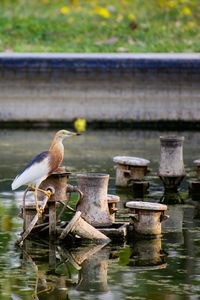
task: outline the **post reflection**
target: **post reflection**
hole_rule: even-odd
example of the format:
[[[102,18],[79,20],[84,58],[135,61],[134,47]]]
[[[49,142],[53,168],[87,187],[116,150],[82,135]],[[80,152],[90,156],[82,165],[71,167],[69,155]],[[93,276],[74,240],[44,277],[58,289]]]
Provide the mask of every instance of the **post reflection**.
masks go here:
[[[98,292],[108,292],[107,277],[108,261],[110,252],[110,248],[104,248],[99,252],[85,260],[82,264],[82,267],[79,272],[79,278],[77,288],[77,290],[82,291],[90,291],[94,290]]]
[[[167,212],[167,213],[169,216],[169,217],[166,221],[162,223],[162,232],[169,243],[182,244],[183,244],[184,240],[182,228],[183,230],[184,207],[183,206],[183,205],[178,204],[176,205],[168,205]]]
[[[57,299],[64,300],[69,299],[68,293],[70,288],[80,291],[106,292],[109,290],[107,282],[107,276],[108,262],[111,250],[110,246],[100,245],[93,245],[91,244],[70,249],[66,249],[66,247],[62,245],[57,246],[57,245],[49,243],[38,243],[35,241],[26,240],[22,249],[22,265],[28,279],[29,288],[33,291],[33,299],[46,300]]]
[[[162,242],[160,237],[157,238],[136,240],[134,241],[130,244],[131,254],[129,260],[129,266],[133,266],[136,270],[153,269],[161,268],[165,268],[167,264],[166,263],[167,254],[162,248]]]

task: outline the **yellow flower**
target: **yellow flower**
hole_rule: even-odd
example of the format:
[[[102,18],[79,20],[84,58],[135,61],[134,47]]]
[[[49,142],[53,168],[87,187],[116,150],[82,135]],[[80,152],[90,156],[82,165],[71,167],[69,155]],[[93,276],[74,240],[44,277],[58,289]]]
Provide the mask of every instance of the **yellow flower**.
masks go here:
[[[65,15],[69,13],[70,9],[66,6],[64,6],[60,8],[60,13]]]
[[[185,16],[190,16],[192,14],[192,10],[191,12],[190,8],[186,7],[184,7],[181,12],[183,12],[181,13]]]
[[[82,118],[79,118],[75,120],[74,125],[75,129],[80,132],[84,132],[86,129],[86,119]]]
[[[170,8],[175,8],[176,6],[176,2],[172,0],[171,0],[167,2],[167,6]]]
[[[111,16],[109,11],[108,10],[108,9],[98,6],[96,6],[95,9],[96,14],[100,15],[102,17],[106,18],[110,18]]]
[[[184,28],[187,32],[188,31],[195,29],[197,26],[195,22],[193,21],[189,21],[191,22],[187,22]]]
[[[132,21],[136,20],[136,16],[134,14],[130,13],[128,15],[128,19]]]

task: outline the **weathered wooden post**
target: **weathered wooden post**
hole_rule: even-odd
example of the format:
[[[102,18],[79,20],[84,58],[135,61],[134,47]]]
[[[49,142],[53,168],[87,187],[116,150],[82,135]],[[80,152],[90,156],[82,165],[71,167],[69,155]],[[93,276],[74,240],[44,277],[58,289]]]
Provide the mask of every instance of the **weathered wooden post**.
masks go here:
[[[53,244],[50,240],[49,245],[49,269],[55,271],[56,267],[56,246],[54,242]]]
[[[46,179],[46,180],[42,182],[39,188],[44,189],[42,190],[54,189],[55,192],[49,200],[48,203],[49,225],[49,239],[53,241],[54,239],[55,241],[56,233],[56,225],[57,221],[56,214],[56,203],[59,201],[67,201],[67,193],[66,195],[67,189],[67,184],[70,173],[65,171],[65,167],[60,167],[58,171],[53,173]],[[41,192],[39,198],[43,198],[43,194]]]
[[[48,204],[49,212],[49,239],[53,241],[54,239],[55,241],[56,233],[56,222],[57,224],[56,215],[56,202],[54,198],[53,200],[49,200]]]

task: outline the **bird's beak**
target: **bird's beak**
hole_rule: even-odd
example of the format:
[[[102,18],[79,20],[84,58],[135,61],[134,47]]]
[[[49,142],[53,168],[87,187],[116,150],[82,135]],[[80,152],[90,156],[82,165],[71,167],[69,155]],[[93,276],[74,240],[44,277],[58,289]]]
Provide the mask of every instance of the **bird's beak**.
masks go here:
[[[78,132],[71,132],[71,136],[77,136],[82,134]]]

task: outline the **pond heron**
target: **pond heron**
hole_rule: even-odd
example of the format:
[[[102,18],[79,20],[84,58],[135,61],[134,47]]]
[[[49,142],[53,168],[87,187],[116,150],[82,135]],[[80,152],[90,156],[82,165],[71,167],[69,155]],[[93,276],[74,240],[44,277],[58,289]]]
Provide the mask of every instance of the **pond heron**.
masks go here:
[[[76,133],[65,130],[59,130],[55,135],[51,145],[48,151],[44,151],[33,158],[26,166],[16,177],[12,183],[12,190],[15,190],[21,186],[28,185],[28,189],[33,190],[34,192],[35,201],[36,205],[36,209],[39,214],[41,213],[39,209],[37,197],[37,191],[41,191],[50,197],[50,192],[39,189],[41,182],[45,180],[52,172],[56,171],[61,164],[63,160],[64,154],[64,147],[62,142],[66,138],[74,137],[80,134]]]

